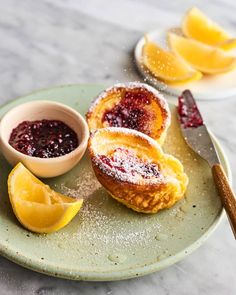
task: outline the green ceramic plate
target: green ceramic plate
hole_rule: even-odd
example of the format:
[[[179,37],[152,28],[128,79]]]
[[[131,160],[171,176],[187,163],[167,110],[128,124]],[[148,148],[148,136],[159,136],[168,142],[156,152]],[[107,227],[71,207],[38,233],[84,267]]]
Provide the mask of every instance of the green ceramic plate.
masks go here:
[[[181,259],[201,245],[216,227],[222,216],[223,210],[214,186],[210,170],[207,164],[189,149],[182,137],[176,119],[174,107],[172,105],[172,124],[164,147],[165,151],[173,154],[181,160],[189,177],[190,181],[185,199],[179,202],[172,208],[153,215],[138,214],[120,204],[111,198],[95,179],[87,156],[70,172],[62,176],[45,181],[55,189],[69,195],[83,197],[85,201],[81,210],[71,223],[59,232],[48,235],[42,235],[34,234],[22,228],[14,216],[8,198],[6,180],[11,168],[0,154],[0,253],[9,259],[23,266],[42,273],[65,278],[79,280],[115,280],[141,276],[167,267]],[[70,85],[39,91],[18,99],[0,108],[0,116],[13,107],[24,102],[41,99],[55,100],[67,104],[84,115],[91,101],[104,87],[100,85]],[[214,139],[224,166],[229,176],[229,167],[218,142]]]

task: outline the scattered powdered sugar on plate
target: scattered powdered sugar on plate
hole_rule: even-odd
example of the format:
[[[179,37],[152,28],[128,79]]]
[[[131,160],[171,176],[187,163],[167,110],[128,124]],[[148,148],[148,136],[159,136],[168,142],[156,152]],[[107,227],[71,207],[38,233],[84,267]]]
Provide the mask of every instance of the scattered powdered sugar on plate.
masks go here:
[[[86,198],[92,194],[95,191],[101,187],[101,185],[96,178],[92,170],[83,169],[85,170],[81,171],[82,177],[78,177],[72,180],[67,181],[63,182],[58,186],[57,186],[63,194],[77,198]]]
[[[127,247],[136,244],[144,244],[149,243],[148,239],[153,235],[153,230],[157,231],[161,227],[157,222],[157,224],[145,227],[144,225],[137,230],[133,223],[139,222],[143,221],[145,223],[145,218],[141,218],[139,221],[135,218],[132,222],[132,219],[128,222],[119,218],[119,214],[109,214],[109,212],[105,212],[94,207],[94,205],[88,202],[87,202],[81,212],[80,221],[80,230],[76,233],[76,238],[80,240],[80,239],[84,238],[84,234],[86,231],[86,241],[90,244],[96,242],[96,243],[109,244],[116,246],[122,245]],[[116,207],[119,211],[122,205]]]
[[[150,222],[150,216],[136,213],[125,207],[113,199],[99,183],[94,174],[90,165],[87,167],[81,170],[79,174],[84,175],[64,182],[56,186],[63,194],[84,199],[84,203],[79,213],[70,225],[74,228],[71,232],[56,232],[58,243],[58,248],[63,248],[63,239],[68,239],[68,247],[77,249],[83,240],[83,248],[85,244],[90,248],[92,244],[97,254],[101,252],[104,245],[114,245],[114,247],[127,247],[131,250],[136,245],[145,245],[150,243],[150,239],[154,239],[155,234],[160,231],[161,225],[157,222],[154,223]],[[138,223],[140,226],[136,227]]]

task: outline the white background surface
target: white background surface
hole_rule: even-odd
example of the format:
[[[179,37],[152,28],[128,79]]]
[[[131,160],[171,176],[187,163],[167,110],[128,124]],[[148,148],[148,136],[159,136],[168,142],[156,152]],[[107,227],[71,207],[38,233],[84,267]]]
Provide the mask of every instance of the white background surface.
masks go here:
[[[1,13],[0,20],[0,102],[2,103],[37,89],[68,83],[103,83],[110,85],[115,82],[141,79],[134,68],[132,53],[136,42],[143,33],[161,27],[170,26],[175,23],[179,22],[184,11],[192,6],[197,5],[222,24],[236,32],[236,23],[235,18],[236,2],[232,0],[199,1],[183,0],[170,1],[148,0],[144,1],[138,0],[90,0],[42,0],[38,1],[28,0],[0,0]],[[142,278],[138,278],[126,281],[104,283],[74,282],[48,277],[25,269],[0,257],[0,294],[37,294],[41,295],[54,294],[128,295],[132,294],[159,295],[166,294],[196,295],[200,294],[215,295],[236,295],[236,277],[235,273],[236,257],[235,241],[231,233],[227,220],[226,218],[205,244],[193,254],[181,262],[160,272]],[[231,164],[234,179],[236,175],[236,114],[236,97],[231,99],[208,102],[202,100],[199,104],[208,125],[218,138],[223,146]]]

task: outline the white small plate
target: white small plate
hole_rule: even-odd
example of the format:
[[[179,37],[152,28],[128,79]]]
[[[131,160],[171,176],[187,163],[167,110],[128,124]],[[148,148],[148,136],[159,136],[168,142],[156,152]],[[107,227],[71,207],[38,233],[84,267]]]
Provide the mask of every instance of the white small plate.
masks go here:
[[[194,95],[197,99],[208,100],[221,99],[231,97],[236,95],[236,70],[223,74],[219,75],[207,76],[203,76],[203,78],[197,81],[190,82],[180,86],[169,86],[160,81],[156,78],[146,71],[141,62],[142,54],[142,50],[144,43],[144,36],[138,42],[135,48],[135,61],[137,65],[139,71],[144,78],[144,80],[148,82],[157,88],[168,93],[172,95],[178,96],[186,89],[190,89]],[[155,42],[164,48],[167,48],[167,43],[166,38],[168,29],[165,30],[161,29],[162,30],[157,30],[147,33],[148,37]]]

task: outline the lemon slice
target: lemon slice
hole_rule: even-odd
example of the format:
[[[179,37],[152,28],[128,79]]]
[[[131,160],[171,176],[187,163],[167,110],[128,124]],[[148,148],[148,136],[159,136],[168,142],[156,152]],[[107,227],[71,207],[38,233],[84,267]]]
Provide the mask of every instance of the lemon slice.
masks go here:
[[[219,45],[220,48],[226,51],[236,48],[236,39],[234,38],[230,38],[232,39],[229,39]]]
[[[187,37],[195,39],[206,44],[214,46],[218,46],[225,50],[229,50],[236,47],[236,39],[231,36],[225,31],[217,24],[210,19],[196,7],[194,7],[188,11],[184,18],[182,22],[182,31]]]
[[[217,74],[229,71],[235,67],[236,63],[236,58],[227,54],[223,50],[204,44],[193,39],[189,39],[178,35],[173,33],[169,33],[168,38],[169,44],[174,53],[181,57],[192,66],[196,69],[204,73],[211,74]]]
[[[9,175],[8,180],[8,191],[12,207],[15,214],[20,223],[26,228],[34,232],[41,233],[50,233],[58,230],[68,224],[81,208],[83,201],[82,199],[77,199],[63,195],[54,191],[48,186],[43,183],[38,179],[26,168],[19,162],[14,168]]]
[[[163,49],[156,44],[147,40],[145,37],[145,43],[143,47],[142,54],[142,62],[145,67],[150,71],[153,76],[169,84],[183,84],[191,81],[198,80],[202,77],[202,74],[192,68],[186,63],[172,53]]]

